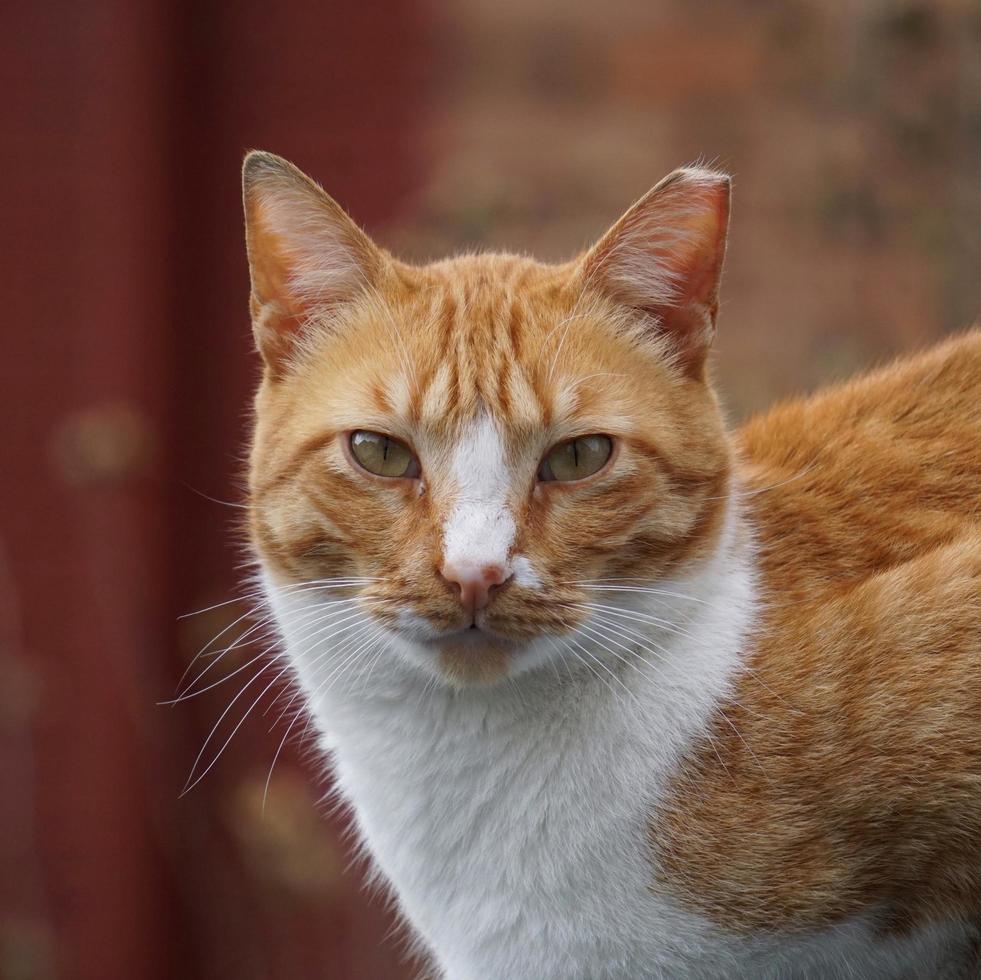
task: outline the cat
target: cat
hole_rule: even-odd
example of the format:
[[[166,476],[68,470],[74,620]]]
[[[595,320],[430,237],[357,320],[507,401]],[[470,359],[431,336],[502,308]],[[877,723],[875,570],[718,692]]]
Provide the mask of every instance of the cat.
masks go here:
[[[605,978],[884,978],[981,976],[981,330],[774,411],[728,432],[708,372],[729,219],[730,179],[699,166],[675,171],[635,204],[590,251],[561,266],[507,254],[471,254],[417,268],[378,248],[319,186],[278,156],[253,151],[244,162],[244,195],[254,334],[263,363],[250,461],[250,526],[264,590],[304,697],[362,841],[436,974],[451,980],[601,980]]]

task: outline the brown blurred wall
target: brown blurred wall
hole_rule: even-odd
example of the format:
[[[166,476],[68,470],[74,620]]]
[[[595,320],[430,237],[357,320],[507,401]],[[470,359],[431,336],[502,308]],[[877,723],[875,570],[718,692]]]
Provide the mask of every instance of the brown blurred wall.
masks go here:
[[[215,700],[171,710],[154,704],[172,693],[194,638],[177,615],[235,593],[239,555],[231,545],[235,513],[190,492],[235,499],[253,373],[237,172],[245,148],[274,147],[327,180],[360,220],[372,225],[392,216],[419,178],[409,123],[423,108],[427,38],[424,8],[409,1],[354,5],[96,0],[90,3],[48,2],[7,8],[0,37],[3,108],[2,265],[5,286],[0,427],[0,977],[7,978],[388,977],[400,974],[395,946],[377,949],[387,919],[359,894],[357,873],[344,876],[339,852],[325,859],[331,873],[305,881],[263,880],[261,853],[277,846],[278,822],[297,820],[310,839],[320,832],[314,781],[296,780],[298,801],[285,816],[238,804],[220,775],[178,801],[190,763],[218,713]],[[255,750],[256,769],[269,764],[269,737]]]

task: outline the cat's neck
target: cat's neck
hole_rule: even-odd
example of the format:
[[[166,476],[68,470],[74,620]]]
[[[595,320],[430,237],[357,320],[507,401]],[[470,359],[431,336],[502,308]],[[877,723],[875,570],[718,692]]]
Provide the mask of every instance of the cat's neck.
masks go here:
[[[730,506],[717,548],[699,569],[684,577],[658,583],[651,591],[595,592],[596,617],[606,620],[606,627],[579,634],[565,659],[492,686],[458,689],[435,684],[399,657],[388,655],[371,670],[324,684],[317,666],[306,664],[301,642],[288,644],[310,698],[310,706],[329,741],[364,746],[366,755],[381,748],[376,739],[410,740],[416,736],[428,745],[445,735],[450,742],[504,733],[510,742],[518,729],[586,727],[607,712],[617,715],[619,725],[657,730],[657,753],[666,765],[704,726],[708,715],[731,688],[755,614],[756,588],[751,540],[734,504]]]
[[[635,938],[636,976],[658,961],[669,976],[688,954],[680,937],[703,927],[687,919],[682,931],[673,901],[654,890],[655,872],[647,840],[651,809],[668,785],[685,751],[706,729],[716,706],[732,688],[754,613],[754,580],[747,537],[732,517],[714,557],[696,574],[658,587],[674,605],[645,603],[645,593],[626,593],[637,616],[666,621],[660,626],[646,619],[623,620],[646,631],[646,650],[636,644],[632,663],[612,656],[598,644],[579,653],[580,661],[540,669],[491,688],[460,690],[436,687],[392,662],[389,670],[319,693],[311,703],[333,757],[339,790],[353,806],[361,834],[382,871],[393,882],[412,921],[430,945],[441,950],[450,976],[593,976],[602,974],[610,910],[628,899],[644,911],[642,932]],[[556,971],[538,940],[543,929],[563,932],[562,944],[577,965]],[[555,922],[521,917],[520,909],[555,909]],[[477,909],[488,921],[472,918]]]

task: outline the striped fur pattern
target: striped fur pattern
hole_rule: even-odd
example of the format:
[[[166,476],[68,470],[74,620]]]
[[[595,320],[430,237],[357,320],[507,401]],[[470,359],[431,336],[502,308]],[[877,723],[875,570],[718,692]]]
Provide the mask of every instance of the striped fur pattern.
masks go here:
[[[707,371],[728,225],[729,180],[698,167],[676,171],[629,210],[591,251],[557,267],[514,255],[469,255],[417,268],[378,249],[319,187],[282,159],[256,152],[245,161],[245,194],[254,333],[266,369],[257,397],[250,483],[251,532],[265,587],[302,689],[364,843],[436,973],[452,980],[672,977],[972,976],[981,918],[981,535],[977,522],[981,459],[981,334],[975,332],[921,357],[757,419],[735,436],[727,432]],[[541,476],[550,448],[589,435],[607,436],[613,451],[599,471],[567,484]],[[395,479],[367,472],[352,455],[350,435],[366,429],[408,446],[419,468]],[[447,568],[479,568],[494,576],[484,602],[470,606]]]

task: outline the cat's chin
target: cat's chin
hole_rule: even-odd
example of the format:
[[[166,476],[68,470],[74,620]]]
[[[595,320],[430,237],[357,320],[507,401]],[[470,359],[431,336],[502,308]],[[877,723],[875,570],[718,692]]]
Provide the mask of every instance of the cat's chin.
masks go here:
[[[472,628],[454,632],[413,644],[413,659],[451,685],[461,687],[490,686],[526,669],[528,660],[533,657],[530,643],[514,641],[482,628]]]
[[[513,643],[484,629],[470,628],[435,638],[425,644],[426,650],[439,674],[452,684],[464,686],[493,684],[507,677],[518,651]]]

